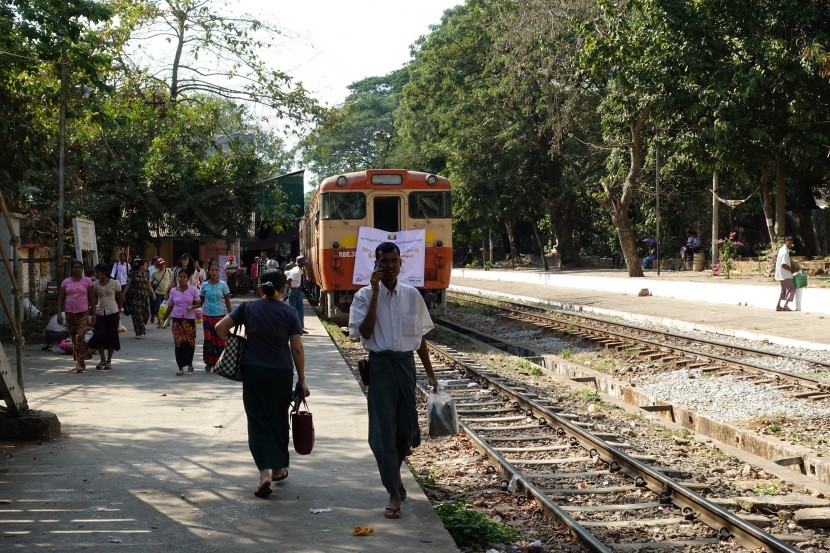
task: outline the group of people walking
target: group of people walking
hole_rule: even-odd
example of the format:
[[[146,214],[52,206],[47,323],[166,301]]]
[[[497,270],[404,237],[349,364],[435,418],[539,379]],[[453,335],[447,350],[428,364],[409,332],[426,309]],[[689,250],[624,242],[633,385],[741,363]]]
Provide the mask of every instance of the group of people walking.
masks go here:
[[[205,334],[205,348],[204,359],[208,372],[215,365],[225,345],[216,333],[215,324],[231,309],[227,284],[219,280],[219,265],[213,262],[207,273],[201,267],[201,261],[183,253],[174,269],[167,268],[165,260],[160,257],[154,258],[149,266],[145,260],[137,259],[131,264],[127,262],[126,254],[122,253],[112,268],[102,263],[94,267],[95,281],[84,275],[84,264],[78,259],[71,264],[70,275],[60,284],[58,300],[58,324],[66,324],[73,347],[74,372],[84,372],[92,350],[99,350],[100,361],[95,368],[99,370],[111,370],[113,353],[120,350],[121,313],[131,316],[136,339],[140,339],[147,335],[147,325],[158,317],[158,329],[166,326],[166,319],[172,318],[172,331],[174,338],[178,375],[193,371],[198,309],[203,311]],[[93,328],[92,337],[87,341],[86,336],[90,328],[90,314]],[[163,317],[158,315],[163,302],[167,302]]]
[[[164,259],[154,260],[155,271],[148,275],[147,264],[141,260],[126,272],[125,293],[131,291],[131,302],[136,334],[140,338],[160,296],[168,305],[159,322],[163,327],[171,317],[179,375],[192,371],[195,345],[195,310],[201,309],[205,331],[204,358],[207,371],[212,369],[221,354],[229,331],[236,326],[245,326],[246,343],[241,359],[243,405],[248,419],[249,448],[260,476],[254,494],[262,499],[272,494],[272,484],[288,478],[289,409],[292,399],[307,397],[311,393],[305,381],[305,354],[303,346],[303,313],[295,307],[302,304],[301,282],[303,258],[286,265],[285,272],[265,266],[258,276],[258,298],[231,309],[229,286],[220,279],[219,265],[209,262],[206,277],[196,284],[190,260],[181,260],[173,271],[166,269]],[[401,479],[401,465],[411,449],[421,443],[415,396],[415,350],[423,364],[431,388],[438,388],[424,337],[433,326],[424,300],[416,289],[397,281],[401,266],[400,249],[388,241],[376,247],[376,267],[368,286],[356,292],[349,319],[349,335],[359,339],[369,354],[371,381],[368,394],[369,440],[389,501],[383,513],[386,518],[401,518],[401,505],[408,495]],[[125,271],[100,264],[95,267],[96,282],[84,276],[83,263],[75,261],[70,276],[62,282],[58,308],[65,311],[74,347],[75,371],[83,371],[90,348],[99,350],[101,370],[109,370],[113,352],[120,348],[118,329],[120,312],[124,304],[121,279]],[[87,312],[94,310],[92,339],[86,342]],[[168,279],[170,289],[160,293]]]

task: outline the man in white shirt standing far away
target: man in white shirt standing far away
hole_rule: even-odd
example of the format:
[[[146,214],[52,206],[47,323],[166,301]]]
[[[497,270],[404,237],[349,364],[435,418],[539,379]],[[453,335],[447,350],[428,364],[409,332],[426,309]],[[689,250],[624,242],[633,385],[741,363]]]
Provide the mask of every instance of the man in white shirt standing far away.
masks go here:
[[[303,272],[302,265],[306,265],[307,261],[303,256],[291,259],[291,268],[286,270],[286,276],[289,287],[288,292],[288,303],[296,310],[301,328],[303,328],[303,334],[308,333],[304,329],[304,309],[302,287],[301,289]]]
[[[795,287],[793,275],[793,269],[789,250],[793,248],[794,242],[791,237],[785,237],[783,246],[779,249],[776,260],[775,271],[775,279],[780,281],[781,289],[780,295],[776,307],[776,311],[792,311],[788,306],[789,302],[793,300],[795,292]],[[784,306],[780,305],[782,300],[784,300]]]
[[[376,459],[382,482],[389,495],[389,502],[384,512],[385,518],[398,519],[401,515],[401,502],[407,497],[400,475],[401,465],[412,448],[420,445],[420,432],[416,407],[416,369],[413,350],[417,351],[426,372],[430,387],[435,389],[437,385],[424,336],[434,326],[425,303],[417,289],[397,281],[401,266],[400,250],[396,244],[384,241],[375,249],[376,263],[369,285],[357,290],[350,310],[349,331],[350,337],[359,337],[364,348],[369,351],[369,365],[370,383],[368,390],[369,444]]]
[[[130,266],[127,262],[127,257],[126,253],[122,252],[119,255],[119,261],[113,265],[110,275],[111,279],[118,281],[123,288],[127,283]]]

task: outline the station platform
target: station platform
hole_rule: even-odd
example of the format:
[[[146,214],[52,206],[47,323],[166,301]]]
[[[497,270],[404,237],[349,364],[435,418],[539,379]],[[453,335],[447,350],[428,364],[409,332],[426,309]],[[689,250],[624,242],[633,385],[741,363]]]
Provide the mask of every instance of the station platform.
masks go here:
[[[731,279],[712,277],[710,273],[687,271],[647,272],[645,277],[630,278],[625,270],[583,269],[546,271],[535,269],[518,268],[486,270],[453,269],[450,289],[464,290],[474,289],[530,301],[539,300],[592,313],[609,314],[632,320],[655,322],[683,331],[701,330],[778,344],[822,350],[830,349],[830,288],[806,287],[800,294],[800,311],[777,312],[774,308],[780,292],[780,283],[758,275],[733,275]],[[648,295],[639,296],[644,289]]]
[[[201,360],[201,326],[198,330],[195,374],[176,377],[172,334],[149,325],[145,339],[134,338],[129,317],[122,317],[129,331],[121,335],[121,350],[115,353],[111,372],[95,371],[94,360],[83,374],[70,373],[71,356],[41,351],[38,343],[25,346],[26,394],[31,408],[56,413],[61,421],[63,438],[38,444],[0,441],[0,529],[4,551],[114,551],[199,553],[218,552],[287,552],[298,553],[459,551],[411,474],[404,470],[404,484],[409,492],[399,520],[384,519],[383,510],[388,500],[367,442],[368,424],[365,395],[311,308],[306,306],[305,322],[310,334],[303,336],[310,409],[314,416],[316,442],[312,454],[302,457],[292,451],[288,479],[272,485],[274,492],[267,500],[253,496],[259,477],[249,451],[241,385],[205,372]],[[367,537],[351,536],[356,524],[374,529]]]

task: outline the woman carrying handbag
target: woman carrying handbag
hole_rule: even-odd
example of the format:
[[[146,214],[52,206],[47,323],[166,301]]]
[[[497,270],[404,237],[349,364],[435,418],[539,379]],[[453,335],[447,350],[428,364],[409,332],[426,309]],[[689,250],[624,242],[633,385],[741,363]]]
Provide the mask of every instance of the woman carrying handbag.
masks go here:
[[[270,495],[272,482],[284,480],[288,476],[289,456],[289,407],[293,398],[293,371],[297,370],[297,387],[306,397],[310,394],[305,383],[302,332],[295,310],[280,300],[285,289],[286,281],[285,275],[278,271],[267,271],[260,276],[258,290],[260,299],[242,303],[215,326],[220,339],[226,339],[230,328],[244,324],[246,341],[241,360],[243,391],[243,401],[248,422],[249,447],[259,472],[259,484],[254,493],[258,497],[265,498]]]

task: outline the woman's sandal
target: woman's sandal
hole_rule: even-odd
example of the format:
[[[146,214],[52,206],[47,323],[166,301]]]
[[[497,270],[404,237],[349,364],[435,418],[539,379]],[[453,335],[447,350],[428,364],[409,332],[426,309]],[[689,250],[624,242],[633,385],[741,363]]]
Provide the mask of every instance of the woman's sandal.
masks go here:
[[[98,370],[103,370],[103,368],[105,365],[105,363],[103,362],[99,362],[101,363],[96,364],[95,369]]]
[[[272,471],[271,478],[271,482],[276,482],[284,480],[288,477],[288,470],[287,468],[283,468],[282,467],[281,472]],[[280,474],[279,478],[275,475]]]
[[[194,373],[194,369],[191,364],[191,366],[188,367],[188,371],[186,372],[190,373]]]
[[[384,511],[384,517],[388,519],[399,519],[401,516],[401,508],[395,508],[387,507]]]
[[[260,483],[259,487],[257,489],[254,493],[255,496],[262,498],[266,498],[272,493],[271,486],[271,481],[269,480]]]
[[[176,372],[176,376],[182,376],[184,375],[184,371],[180,369],[179,369],[177,373]]]
[[[105,363],[107,364],[104,364],[101,370],[108,371],[112,369],[111,365],[109,363]]]

